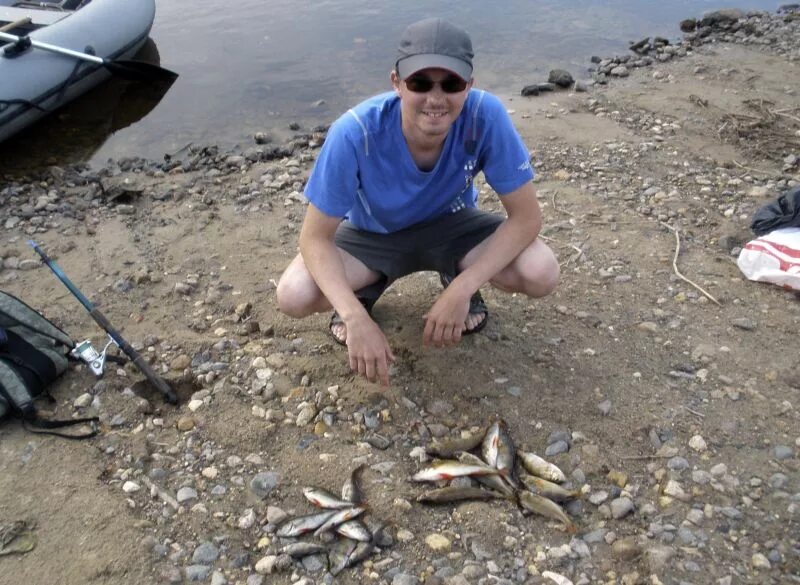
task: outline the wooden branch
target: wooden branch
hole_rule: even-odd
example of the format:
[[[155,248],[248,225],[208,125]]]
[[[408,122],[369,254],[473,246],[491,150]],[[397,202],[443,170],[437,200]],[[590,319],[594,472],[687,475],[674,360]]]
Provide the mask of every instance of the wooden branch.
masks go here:
[[[676,275],[683,280],[695,288],[713,302],[721,307],[721,303],[701,287],[680,273],[680,272],[677,266],[677,261],[680,250],[680,239],[678,229],[671,226],[664,222],[658,222],[664,226],[671,230],[675,234],[676,242],[676,247],[673,260],[673,269]]]

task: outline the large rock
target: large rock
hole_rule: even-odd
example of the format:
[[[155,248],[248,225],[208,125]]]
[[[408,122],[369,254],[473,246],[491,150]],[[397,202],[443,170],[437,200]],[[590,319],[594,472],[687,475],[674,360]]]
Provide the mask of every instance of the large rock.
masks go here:
[[[721,24],[726,24],[733,23],[745,17],[745,13],[741,10],[737,9],[723,9],[711,12],[703,16],[699,23],[701,27],[708,26],[715,26]]]
[[[562,69],[555,69],[550,71],[548,79],[548,82],[552,83],[560,87],[564,88],[568,88],[574,84],[574,79],[572,75],[567,71]]]

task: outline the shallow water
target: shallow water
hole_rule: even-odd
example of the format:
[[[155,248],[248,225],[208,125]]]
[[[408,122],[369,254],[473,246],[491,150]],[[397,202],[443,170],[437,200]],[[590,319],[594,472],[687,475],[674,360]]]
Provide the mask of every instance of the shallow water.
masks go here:
[[[388,2],[357,0],[325,0],[318,2],[279,0],[246,0],[221,8],[222,3],[212,0],[161,0],[151,35],[163,66],[181,73],[173,86],[144,88],[113,80],[31,130],[8,141],[0,151],[4,169],[40,163],[89,161],[98,165],[109,157],[138,156],[157,158],[191,144],[216,143],[226,147],[251,144],[254,132],[269,131],[279,140],[288,135],[287,124],[296,120],[304,128],[331,121],[356,101],[389,88],[389,71],[393,64],[397,40],[406,24],[428,16],[443,16],[469,30],[476,50],[475,67],[476,86],[500,93],[516,93],[525,84],[545,80],[550,68],[568,68],[578,79],[588,77],[589,56],[625,53],[629,42],[656,35],[678,40],[681,35],[678,25],[683,18],[700,16],[706,11],[731,6],[730,2],[711,0],[571,0],[506,0],[491,4],[478,0],[442,0],[423,2]],[[744,10],[776,10],[781,2],[749,0],[734,3]]]

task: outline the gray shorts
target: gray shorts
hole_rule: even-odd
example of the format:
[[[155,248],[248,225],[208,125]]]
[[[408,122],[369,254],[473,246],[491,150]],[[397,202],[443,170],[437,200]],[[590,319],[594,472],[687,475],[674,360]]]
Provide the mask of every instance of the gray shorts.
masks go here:
[[[355,292],[362,298],[376,300],[391,283],[401,277],[418,271],[431,271],[442,272],[452,276],[458,274],[458,263],[472,249],[492,234],[506,218],[473,208],[466,208],[457,212],[432,220],[415,224],[398,232],[383,234],[360,230],[346,220],[340,224],[335,237],[336,246],[344,250],[381,275],[377,283]]]

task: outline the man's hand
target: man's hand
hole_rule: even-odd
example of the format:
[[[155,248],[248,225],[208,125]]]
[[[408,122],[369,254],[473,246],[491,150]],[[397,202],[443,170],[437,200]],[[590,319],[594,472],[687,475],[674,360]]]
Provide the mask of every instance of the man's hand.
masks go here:
[[[469,311],[469,303],[471,295],[460,291],[453,281],[441,294],[428,313],[424,316],[425,324],[423,335],[423,347],[427,347],[429,344],[438,347],[451,346],[459,343],[463,332],[466,328],[465,321]]]
[[[389,365],[395,361],[395,357],[384,334],[375,322],[366,314],[344,322],[347,332],[346,344],[347,345],[351,370],[364,376],[371,382],[379,381],[384,386],[389,386]]]

